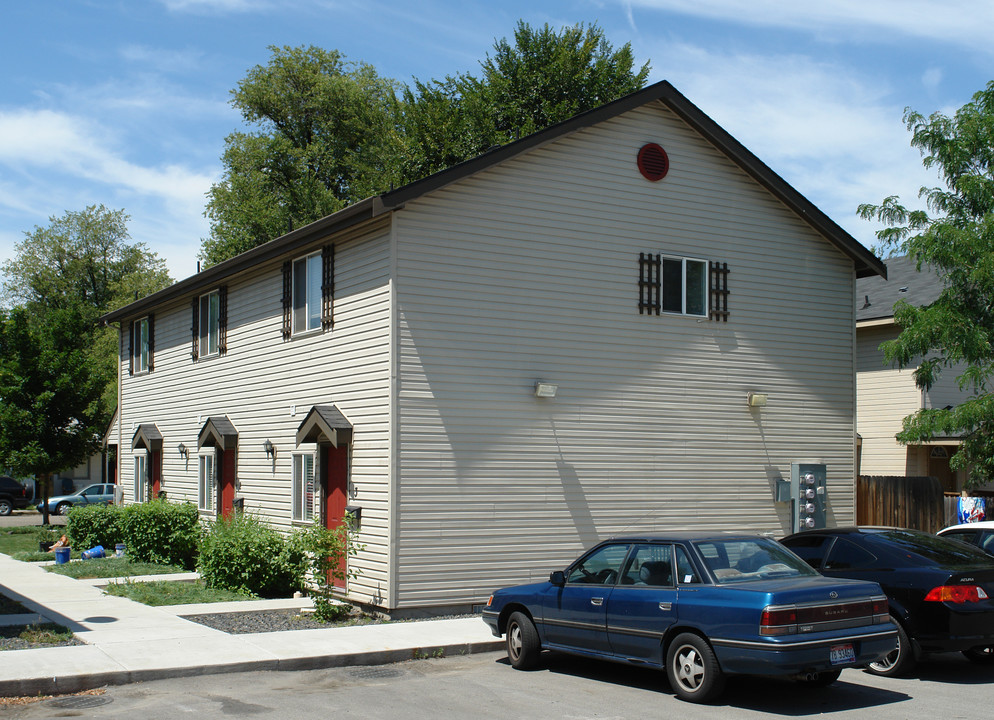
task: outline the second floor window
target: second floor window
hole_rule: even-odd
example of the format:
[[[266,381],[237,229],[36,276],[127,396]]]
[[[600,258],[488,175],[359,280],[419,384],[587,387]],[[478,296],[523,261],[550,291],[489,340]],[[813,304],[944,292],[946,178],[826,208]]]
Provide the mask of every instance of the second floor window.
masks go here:
[[[322,262],[321,253],[315,253],[293,261],[293,330],[295,334],[321,328],[322,272]]]
[[[151,372],[153,368],[153,318],[151,314],[138,320],[132,322],[130,328],[130,346],[129,371],[131,375]]]
[[[219,348],[220,293],[216,290],[200,297],[200,357],[218,354]]]

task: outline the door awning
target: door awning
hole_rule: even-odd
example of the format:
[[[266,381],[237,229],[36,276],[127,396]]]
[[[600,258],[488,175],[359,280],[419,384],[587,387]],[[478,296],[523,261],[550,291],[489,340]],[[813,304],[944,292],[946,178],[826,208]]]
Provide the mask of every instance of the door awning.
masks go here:
[[[351,441],[353,426],[334,405],[317,405],[312,407],[303,421],[298,428],[296,435],[297,447],[304,443],[329,443],[336,447],[346,444]]]
[[[198,435],[198,448],[209,447],[215,447],[221,450],[233,449],[237,446],[238,435],[237,431],[227,416],[213,416],[208,418]]]
[[[161,451],[163,444],[163,436],[155,424],[148,423],[139,425],[132,439],[132,450],[141,449],[145,449],[151,452]]]

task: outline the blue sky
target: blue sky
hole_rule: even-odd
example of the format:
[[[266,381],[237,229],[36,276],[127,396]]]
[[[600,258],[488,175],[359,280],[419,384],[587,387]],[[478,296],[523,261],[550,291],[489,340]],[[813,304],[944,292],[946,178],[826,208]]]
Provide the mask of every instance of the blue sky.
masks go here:
[[[856,217],[855,206],[894,194],[913,202],[921,185],[937,185],[936,175],[925,171],[902,123],[903,109],[951,113],[994,78],[994,3],[953,0],[785,0],[545,0],[494,2],[423,0],[34,0],[4,3],[0,25],[0,261],[12,257],[25,232],[48,224],[49,217],[98,203],[130,213],[130,234],[163,257],[176,280],[195,273],[200,240],[210,232],[203,214],[206,190],[220,177],[224,136],[241,126],[228,94],[250,67],[268,62],[270,45],[317,45],[374,65],[381,74],[405,82],[476,70],[496,39],[510,37],[519,18],[537,26],[598,22],[616,47],[631,41],[638,62],[651,61],[650,82],[666,79],[865,245],[872,245],[874,226]]]

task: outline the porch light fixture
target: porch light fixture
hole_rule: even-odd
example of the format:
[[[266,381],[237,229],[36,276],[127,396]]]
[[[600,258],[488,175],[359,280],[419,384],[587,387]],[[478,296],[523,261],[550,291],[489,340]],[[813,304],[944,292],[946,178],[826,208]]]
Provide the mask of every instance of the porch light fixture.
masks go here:
[[[267,458],[275,456],[275,450],[274,446],[271,441],[268,439],[264,442],[263,447],[266,453]]]
[[[764,393],[749,392],[747,395],[747,402],[750,407],[764,407],[767,405],[768,395]]]
[[[546,383],[538,380],[535,384],[535,388],[534,393],[536,397],[545,398],[553,398],[557,395],[558,385]]]
[[[180,443],[177,449],[180,456],[184,457],[188,457],[188,450],[184,443]]]

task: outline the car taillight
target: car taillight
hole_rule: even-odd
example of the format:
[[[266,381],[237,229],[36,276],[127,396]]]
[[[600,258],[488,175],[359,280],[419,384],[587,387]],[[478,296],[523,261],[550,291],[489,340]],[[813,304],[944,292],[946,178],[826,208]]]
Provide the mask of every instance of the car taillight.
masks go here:
[[[942,602],[949,602],[960,604],[971,602],[977,602],[988,599],[988,595],[981,586],[971,585],[944,585],[933,588],[924,598],[925,601]]]
[[[886,597],[882,598],[873,598],[872,603],[873,623],[875,624],[889,622],[889,603]]]
[[[797,632],[797,617],[796,608],[792,607],[782,608],[772,608],[768,607],[763,610],[760,625],[760,635],[773,636],[779,635],[792,634]]]

